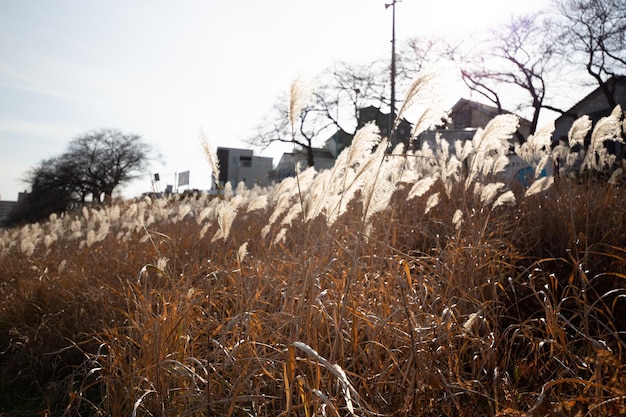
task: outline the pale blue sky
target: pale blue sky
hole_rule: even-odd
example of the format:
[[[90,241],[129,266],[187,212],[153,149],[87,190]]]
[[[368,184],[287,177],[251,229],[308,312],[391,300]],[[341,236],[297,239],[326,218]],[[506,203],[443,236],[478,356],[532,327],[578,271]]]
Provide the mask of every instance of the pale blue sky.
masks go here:
[[[175,172],[190,170],[191,187],[205,189],[210,186],[210,170],[200,151],[199,132],[202,127],[212,146],[248,147],[242,140],[249,137],[276,100],[295,77],[312,77],[339,60],[355,63],[365,63],[390,54],[391,12],[384,7],[385,0],[183,0],[179,1],[147,0],[0,0],[0,199],[16,200],[17,192],[27,187],[19,181],[28,169],[43,159],[62,153],[70,139],[92,129],[109,127],[140,135],[163,155],[163,164],[155,162],[151,171],[161,173],[161,186],[173,182]],[[535,10],[548,4],[548,0],[504,1],[499,0],[405,0],[397,5],[397,34],[399,41],[415,35],[468,33],[508,19],[510,15]],[[126,190],[126,195],[149,191],[149,175]],[[280,149],[268,149],[263,155],[277,157]]]

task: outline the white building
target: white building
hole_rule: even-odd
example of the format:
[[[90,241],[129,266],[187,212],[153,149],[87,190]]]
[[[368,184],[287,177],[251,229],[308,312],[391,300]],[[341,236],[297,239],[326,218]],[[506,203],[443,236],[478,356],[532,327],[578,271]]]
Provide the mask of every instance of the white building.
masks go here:
[[[242,180],[249,189],[256,185],[263,186],[269,185],[270,181],[269,175],[273,168],[273,159],[269,157],[254,156],[252,150],[246,149],[229,148],[217,147],[217,156],[220,167],[220,174],[218,180],[219,184],[223,186],[228,182],[235,188]]]

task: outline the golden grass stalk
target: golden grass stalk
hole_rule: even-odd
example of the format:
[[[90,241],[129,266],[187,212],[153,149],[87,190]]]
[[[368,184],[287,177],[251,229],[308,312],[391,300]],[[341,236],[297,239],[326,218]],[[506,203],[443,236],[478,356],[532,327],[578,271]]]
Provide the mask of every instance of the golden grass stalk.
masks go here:
[[[311,101],[313,90],[309,84],[302,79],[298,78],[291,82],[289,93],[289,98],[288,115],[292,133],[295,138],[296,127],[297,125],[297,120],[303,110]]]
[[[215,152],[210,146],[208,138],[203,129],[200,129],[200,140],[201,148],[204,154],[206,159],[210,166],[213,175],[216,182],[218,181],[220,172],[219,161]]]

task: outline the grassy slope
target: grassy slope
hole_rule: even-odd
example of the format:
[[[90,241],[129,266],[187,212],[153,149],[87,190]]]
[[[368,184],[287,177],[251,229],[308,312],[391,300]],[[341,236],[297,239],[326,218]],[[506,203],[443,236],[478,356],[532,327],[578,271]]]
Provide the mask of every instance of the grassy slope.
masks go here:
[[[113,229],[103,241],[81,248],[78,240],[59,240],[44,255],[23,256],[13,251],[0,259],[3,304],[1,320],[3,412],[50,410],[60,415],[64,409],[94,414],[97,409],[111,415],[146,414],[194,413],[276,415],[291,408],[297,415],[317,414],[326,404],[327,414],[344,413],[348,397],[330,363],[338,365],[355,391],[350,399],[358,414],[376,412],[394,415],[502,415],[531,409],[592,410],[596,416],[624,405],[623,360],[618,332],[626,328],[616,311],[624,311],[623,293],[609,290],[624,287],[626,227],[623,220],[624,192],[610,186],[563,183],[513,206],[487,211],[476,207],[458,231],[451,223],[454,201],[444,201],[428,216],[421,215],[424,201],[407,202],[400,191],[394,195],[391,208],[375,215],[369,239],[362,236],[357,204],[330,229],[321,218],[303,225],[296,220],[283,243],[268,245],[259,237],[268,215],[258,210],[236,220],[227,241],[201,237],[193,212],[180,220],[155,224],[121,242]],[[169,260],[163,270],[141,268],[164,258]],[[239,262],[236,249],[248,241],[247,256]],[[307,346],[329,362],[321,361]]]
[[[507,117],[487,127],[455,160],[442,144],[436,155],[424,149],[405,157],[384,157],[376,132],[366,130],[332,169],[316,175],[308,171],[269,190],[242,190],[223,199],[142,200],[51,218],[49,222],[6,231],[0,235],[0,414],[15,415],[170,415],[434,415],[611,415],[625,412],[626,382],[624,378],[626,251],[625,199],[623,187],[590,181],[558,180],[550,187],[533,195],[492,182],[505,142],[515,127]]]

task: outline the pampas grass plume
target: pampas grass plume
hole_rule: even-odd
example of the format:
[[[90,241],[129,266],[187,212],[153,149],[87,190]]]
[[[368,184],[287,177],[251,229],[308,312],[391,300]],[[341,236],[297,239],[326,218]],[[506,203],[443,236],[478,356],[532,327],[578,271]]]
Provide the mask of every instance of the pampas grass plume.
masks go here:
[[[614,156],[609,155],[607,150],[604,145],[604,141],[613,141],[623,143],[621,137],[622,113],[621,108],[618,104],[614,109],[610,115],[599,120],[594,127],[589,148],[581,169],[589,168],[590,169],[603,169],[606,165],[611,165],[614,160]]]
[[[230,233],[230,230],[237,214],[237,208],[232,205],[228,203],[224,202],[218,209],[218,222],[219,228],[215,235],[213,236],[212,241],[213,242],[219,239],[227,240]]]
[[[437,193],[430,195],[427,201],[426,207],[424,213],[425,214],[427,214],[434,208],[439,204],[439,197],[440,193],[438,191]]]
[[[215,181],[218,181],[220,171],[219,162],[216,154],[211,148],[209,144],[208,138],[203,130],[201,128],[200,133],[200,137],[201,147],[204,154],[212,170]]]
[[[372,149],[381,141],[380,131],[378,127],[374,122],[368,123],[356,133],[348,152],[347,165],[350,166],[358,162],[371,153]]]
[[[247,207],[247,213],[258,210],[262,210],[266,208],[268,204],[268,200],[267,195],[263,194],[257,196],[253,199],[250,202]]]
[[[156,265],[158,269],[163,270],[165,270],[168,264],[169,260],[169,258],[165,257],[160,257],[157,261]]]
[[[533,182],[533,184],[529,187],[525,193],[525,198],[530,196],[544,191],[548,189],[554,182],[554,176],[547,176],[549,177],[544,177],[537,180]]]
[[[617,105],[609,116],[600,119],[594,129],[592,136],[592,143],[598,144],[597,147],[605,141],[612,140],[620,143],[624,143],[620,135],[621,128],[622,110],[620,105]]]
[[[462,224],[463,220],[463,214],[461,210],[457,209],[454,214],[452,219],[453,225],[454,223],[455,230],[459,230]]]
[[[427,177],[422,179],[415,183],[409,192],[407,196],[407,201],[412,199],[416,197],[420,197],[426,193],[432,186],[435,182],[437,178],[435,177]]]
[[[282,228],[275,237],[273,241],[273,244],[284,243],[286,238],[287,229],[286,228]]]
[[[410,87],[407,93],[404,101],[398,112],[394,126],[394,130],[397,126],[406,112],[413,107],[421,106],[421,112],[415,122],[410,136],[414,138],[427,129],[440,123],[447,115],[446,101],[449,90],[448,86],[452,84],[452,76],[454,72],[447,66],[440,65],[428,71],[421,72]]]
[[[57,270],[58,274],[62,274],[64,272],[67,265],[67,260],[63,259],[59,264],[57,268]]]
[[[491,209],[495,209],[497,207],[507,204],[514,204],[516,200],[515,195],[513,191],[509,190],[499,196],[493,204]]]
[[[292,206],[291,207],[283,219],[281,223],[283,225],[287,225],[291,226],[293,221],[302,213],[302,205],[299,203],[297,203]]]
[[[480,199],[482,204],[486,206],[490,204],[495,199],[497,194],[505,185],[504,183],[500,182],[496,182],[494,183],[490,183],[484,186],[480,191]]]
[[[238,262],[241,264],[249,252],[247,250],[248,242],[243,243],[238,249],[237,254],[238,258]]]
[[[568,133],[568,139],[569,147],[572,148],[577,145],[582,145],[587,134],[592,127],[592,123],[590,117],[585,115],[575,120]]]
[[[290,123],[292,130],[292,134],[295,135],[297,118],[299,117],[302,111],[311,101],[313,90],[309,84],[303,80],[298,78],[291,83],[289,94],[289,103],[288,114]]]

